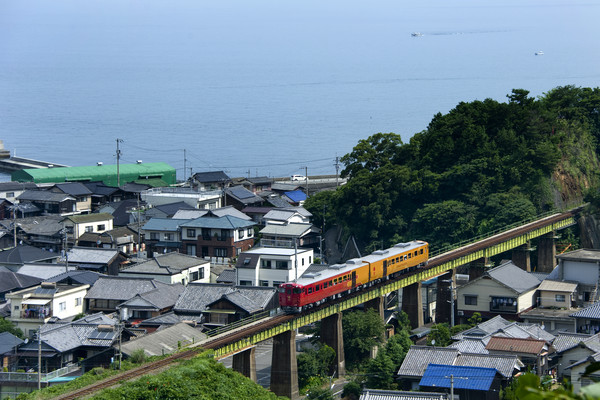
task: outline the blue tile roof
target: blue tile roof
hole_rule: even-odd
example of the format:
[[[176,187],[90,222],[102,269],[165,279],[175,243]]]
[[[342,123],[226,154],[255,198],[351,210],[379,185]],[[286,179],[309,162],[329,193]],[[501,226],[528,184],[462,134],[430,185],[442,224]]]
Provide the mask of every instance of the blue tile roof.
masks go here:
[[[429,364],[419,384],[420,386],[451,388],[451,377],[453,377],[454,385],[454,389],[480,390],[485,391],[489,390],[497,372],[495,368],[489,368],[462,366],[457,366],[433,364]]]
[[[180,225],[186,221],[184,220],[175,220],[167,218],[151,218],[141,229],[152,231],[177,231]]]
[[[216,217],[204,216],[187,222],[181,223],[181,226],[186,227],[208,228],[217,229],[234,229],[250,227],[257,224],[254,222],[243,219],[229,215],[225,215],[220,217]]]
[[[293,191],[289,191],[284,193],[288,198],[294,202],[298,202],[305,201],[307,198],[306,194],[303,191],[297,190]]]

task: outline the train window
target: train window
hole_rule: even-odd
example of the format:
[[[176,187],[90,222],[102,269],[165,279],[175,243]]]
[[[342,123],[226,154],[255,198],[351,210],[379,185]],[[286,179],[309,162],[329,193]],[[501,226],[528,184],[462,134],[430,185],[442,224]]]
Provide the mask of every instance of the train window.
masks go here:
[[[279,287],[278,290],[279,293],[285,293],[285,290],[287,290],[283,287]]]
[[[319,291],[320,289],[320,285],[316,285],[315,287],[315,291]]]
[[[329,286],[332,286],[333,284],[333,280],[329,281]]]
[[[326,287],[327,289],[328,283],[328,282],[324,282],[323,285],[324,290]]]
[[[412,256],[412,253],[409,253],[408,256],[409,260]]]
[[[291,294],[292,292],[292,291],[289,287],[286,292],[287,294]]]
[[[399,257],[396,257],[396,263],[400,262],[399,261]]]
[[[293,291],[294,294],[300,294],[302,291],[302,289],[298,288],[294,288]]]
[[[423,254],[424,252],[424,250],[422,249],[420,249],[420,254]]]
[[[313,288],[311,287],[309,288],[308,289],[308,294],[311,294],[313,292]]]

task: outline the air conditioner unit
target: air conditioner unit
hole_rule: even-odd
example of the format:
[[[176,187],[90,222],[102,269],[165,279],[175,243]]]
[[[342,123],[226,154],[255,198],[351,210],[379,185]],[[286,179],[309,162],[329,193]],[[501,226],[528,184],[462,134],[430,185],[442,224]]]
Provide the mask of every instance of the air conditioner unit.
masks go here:
[[[458,312],[457,310],[457,315],[460,316],[464,316],[464,311],[460,310]]]

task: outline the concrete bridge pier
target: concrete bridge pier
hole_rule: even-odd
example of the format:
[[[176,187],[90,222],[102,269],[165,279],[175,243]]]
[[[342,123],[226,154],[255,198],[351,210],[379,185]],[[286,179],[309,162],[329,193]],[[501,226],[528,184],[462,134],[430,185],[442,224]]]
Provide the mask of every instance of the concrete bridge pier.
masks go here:
[[[331,347],[336,353],[335,365],[334,370],[330,370],[330,374],[337,373],[337,377],[345,375],[345,361],[342,322],[342,314],[340,311],[321,320],[321,342]]]
[[[382,319],[384,318],[384,304],[385,300],[384,296],[380,296],[375,298],[364,303],[364,307],[365,311],[369,309],[371,309],[375,310]]]
[[[249,378],[255,382],[257,382],[256,362],[255,355],[255,346],[239,353],[233,354],[232,365],[232,369]]]
[[[488,257],[483,257],[468,264],[469,282],[483,275],[487,269],[492,265]]]
[[[451,322],[452,306],[451,299],[453,294],[452,287],[455,287],[456,277],[455,268],[437,277],[437,285],[435,323],[449,323]]]
[[[424,325],[423,305],[421,288],[423,287],[420,281],[403,288],[402,303],[402,309],[408,316],[411,323],[411,327],[414,328],[420,327]]]
[[[553,232],[539,238],[538,245],[538,263],[536,271],[548,273],[552,271],[557,264],[556,259],[555,233]]]
[[[296,348],[295,340],[296,334],[294,330],[284,332],[273,337],[273,346],[271,368],[270,390],[278,396],[285,396],[293,400],[299,399],[299,393],[297,369]]]
[[[513,263],[522,269],[528,272],[531,272],[531,265],[530,254],[532,250],[529,240],[527,243],[512,250],[512,259]]]

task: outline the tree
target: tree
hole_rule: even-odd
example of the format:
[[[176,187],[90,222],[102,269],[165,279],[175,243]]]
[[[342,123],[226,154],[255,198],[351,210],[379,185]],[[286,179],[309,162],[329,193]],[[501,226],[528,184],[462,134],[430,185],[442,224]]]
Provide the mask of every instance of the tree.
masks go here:
[[[351,311],[344,314],[342,320],[345,357],[346,361],[349,366],[356,366],[369,355],[370,351],[377,345],[382,343],[385,330],[384,324],[378,313],[371,309],[365,311]]]
[[[367,367],[366,387],[374,389],[396,389],[396,385],[394,383],[394,374],[396,370],[394,363],[385,350],[380,350],[375,358],[370,361]]]
[[[329,389],[323,388],[312,388],[306,397],[307,400],[334,400],[334,399],[333,395]]]
[[[378,133],[365,140],[360,140],[350,153],[342,157],[341,161],[345,166],[341,173],[341,177],[352,177],[358,175],[359,172],[364,170],[369,171],[373,171],[389,163],[395,163],[402,141],[401,136],[393,133]]]
[[[432,327],[430,332],[427,337],[427,346],[446,347],[452,343],[450,330],[447,324],[443,323],[441,324],[437,324]]]
[[[22,339],[24,339],[24,335],[21,329],[17,327],[10,321],[2,317],[0,317],[0,332],[7,332],[12,334]]]
[[[345,385],[342,392],[342,398],[344,398],[350,400],[359,400],[360,395],[362,391],[362,388],[360,383],[354,380],[352,380]]]
[[[307,386],[310,382],[312,377],[317,377],[322,378],[326,377],[336,355],[335,350],[329,346],[321,344],[317,350],[311,349],[299,354],[297,357],[298,381],[300,387],[303,388]]]
[[[398,370],[404,360],[405,357],[413,343],[410,338],[409,333],[405,330],[401,330],[389,338],[385,346],[385,351],[387,355],[393,363],[394,367],[394,372]]]

